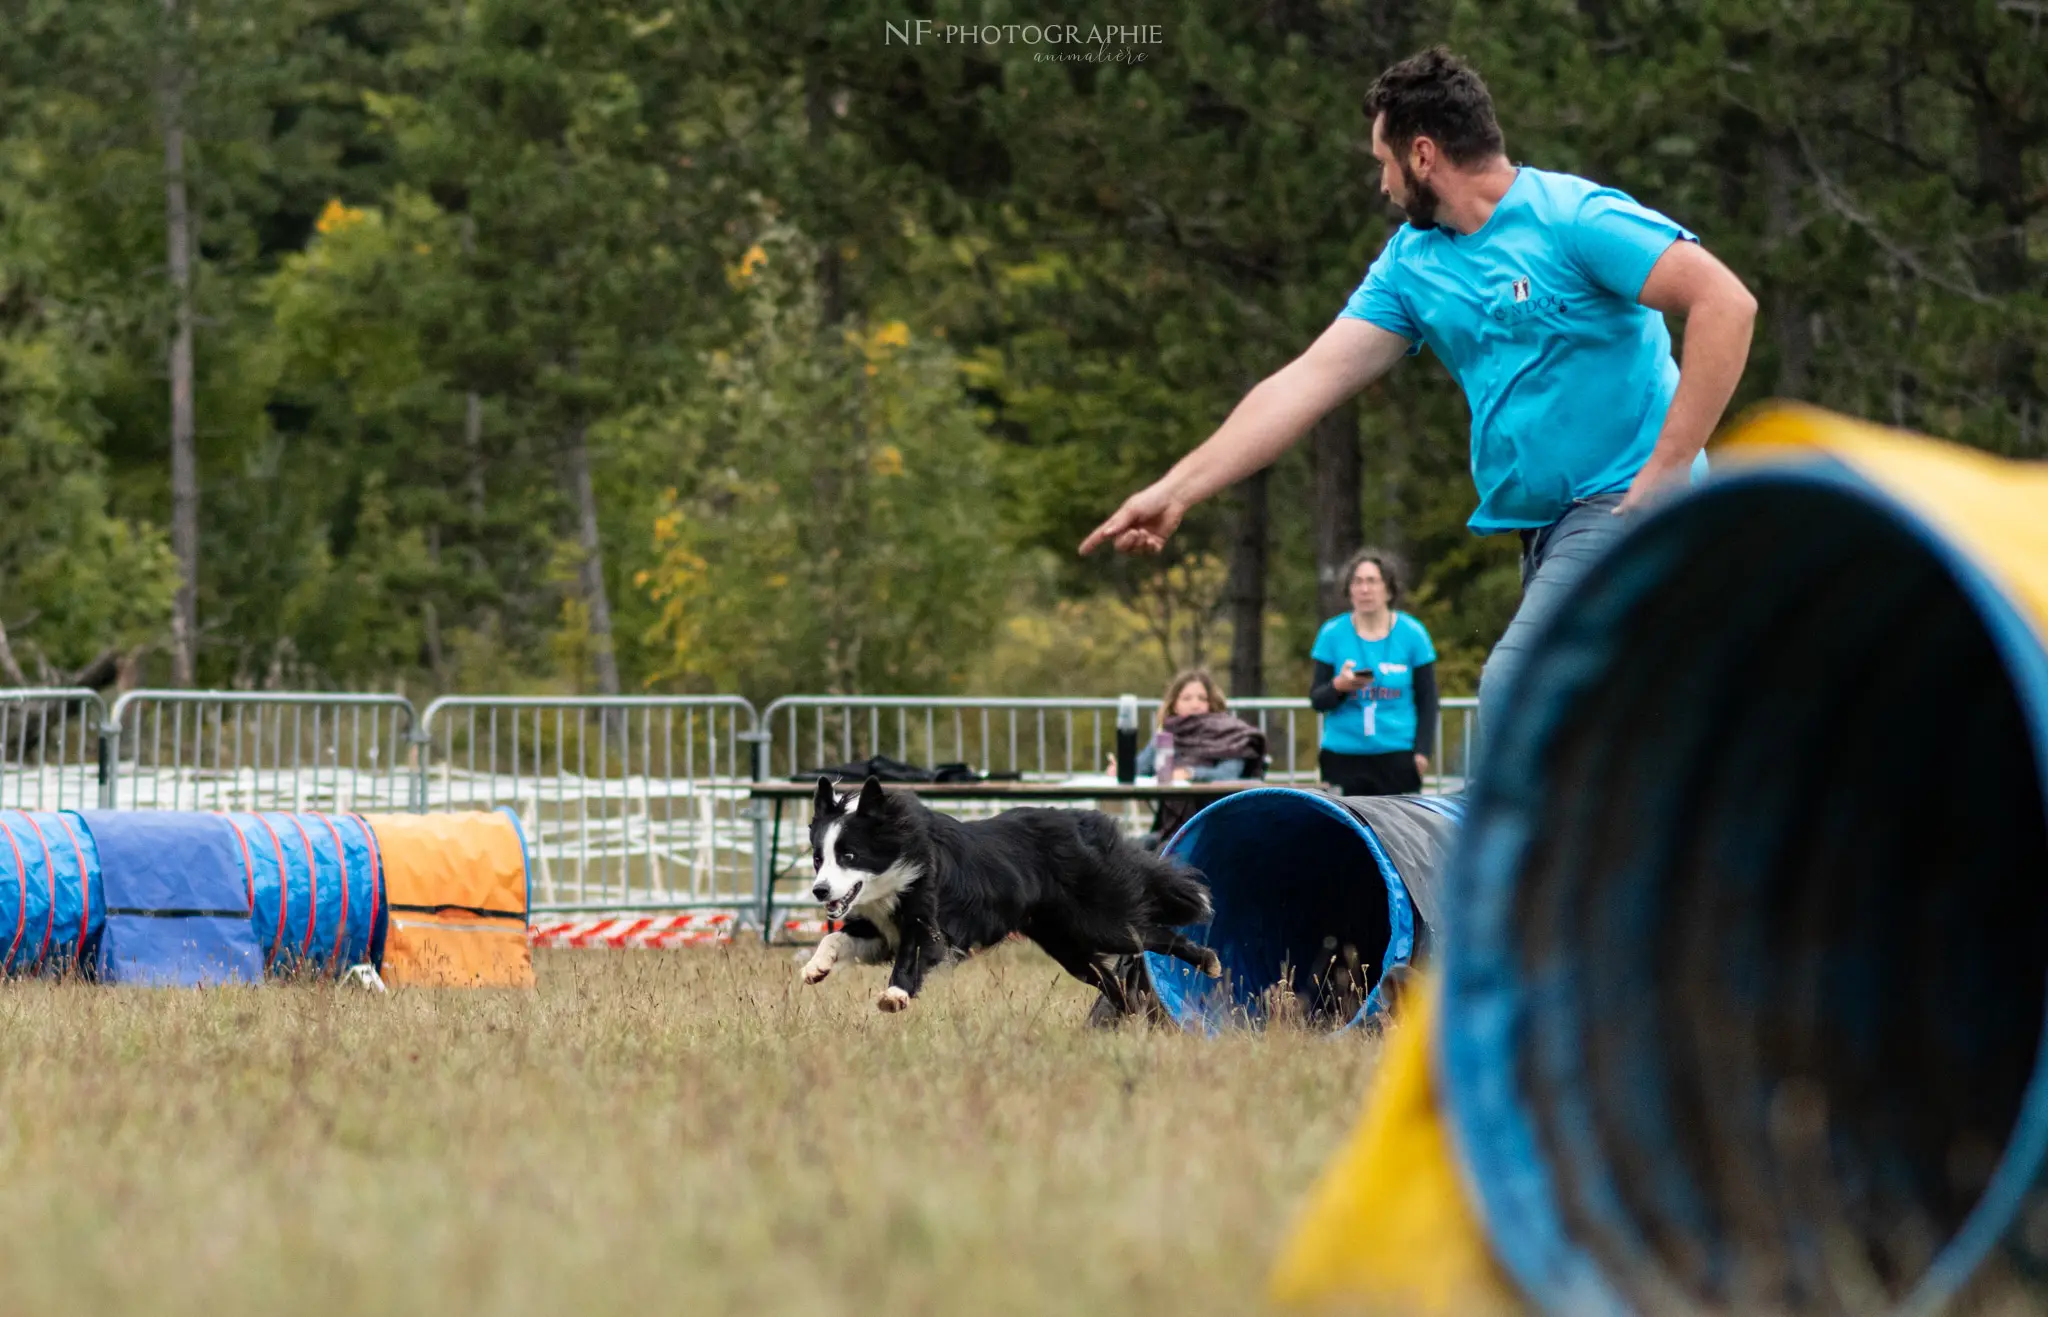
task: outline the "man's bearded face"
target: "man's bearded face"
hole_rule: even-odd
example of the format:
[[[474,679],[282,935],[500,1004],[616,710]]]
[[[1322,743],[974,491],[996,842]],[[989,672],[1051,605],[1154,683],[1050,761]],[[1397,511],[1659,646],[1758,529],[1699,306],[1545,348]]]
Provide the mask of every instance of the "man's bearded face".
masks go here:
[[[1400,164],[1403,192],[1390,198],[1405,212],[1410,226],[1425,230],[1435,227],[1440,198],[1432,186],[1415,175],[1405,159]]]

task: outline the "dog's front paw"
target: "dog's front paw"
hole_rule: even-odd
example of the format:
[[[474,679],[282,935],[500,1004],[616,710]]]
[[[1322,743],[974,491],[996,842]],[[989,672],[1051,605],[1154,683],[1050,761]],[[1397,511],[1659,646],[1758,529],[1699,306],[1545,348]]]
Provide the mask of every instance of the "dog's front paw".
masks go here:
[[[802,981],[807,985],[814,985],[824,980],[831,972],[832,966],[813,960],[805,966],[802,972]]]
[[[1202,973],[1213,979],[1221,978],[1223,971],[1220,959],[1214,951],[1205,951],[1203,961],[1200,967]]]
[[[907,1009],[911,1002],[911,995],[900,987],[890,986],[882,993],[877,1002],[878,1009],[886,1013],[896,1013]]]

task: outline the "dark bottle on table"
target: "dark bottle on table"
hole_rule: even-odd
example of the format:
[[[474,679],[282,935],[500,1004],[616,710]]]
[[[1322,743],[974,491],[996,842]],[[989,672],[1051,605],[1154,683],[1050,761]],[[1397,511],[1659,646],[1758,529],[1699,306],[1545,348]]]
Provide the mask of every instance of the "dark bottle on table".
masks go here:
[[[1117,719],[1116,752],[1116,776],[1119,783],[1126,784],[1135,783],[1137,775],[1138,731],[1138,701],[1135,695],[1125,695],[1120,698]]]

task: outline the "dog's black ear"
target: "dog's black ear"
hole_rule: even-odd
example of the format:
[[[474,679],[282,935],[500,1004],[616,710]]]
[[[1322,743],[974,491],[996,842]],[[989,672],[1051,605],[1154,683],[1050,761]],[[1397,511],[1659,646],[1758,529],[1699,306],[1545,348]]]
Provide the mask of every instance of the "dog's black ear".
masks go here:
[[[860,812],[872,815],[886,807],[886,793],[878,776],[869,775],[860,790],[858,808]]]
[[[813,803],[814,815],[822,817],[835,811],[837,803],[832,781],[829,777],[821,775],[818,780]]]

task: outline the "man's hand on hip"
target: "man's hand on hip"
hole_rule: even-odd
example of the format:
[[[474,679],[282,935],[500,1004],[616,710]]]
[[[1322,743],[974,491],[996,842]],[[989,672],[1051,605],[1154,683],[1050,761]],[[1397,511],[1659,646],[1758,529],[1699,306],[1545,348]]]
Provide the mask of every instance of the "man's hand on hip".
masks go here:
[[[1690,462],[1674,470],[1653,463],[1644,467],[1638,474],[1621,500],[1612,510],[1613,515],[1620,516],[1643,510],[1657,502],[1684,491],[1688,487],[1690,479]]]
[[[1645,307],[1686,318],[1679,380],[1650,460],[1640,472],[1614,513],[1629,514],[1684,486],[1696,455],[1703,449],[1739,383],[1752,338],[1757,307],[1756,298],[1725,265],[1693,241],[1674,241],[1653,267],[1637,299]]]

